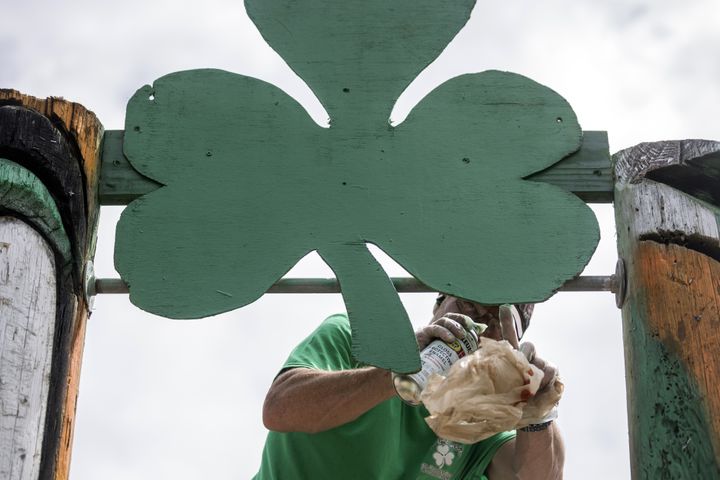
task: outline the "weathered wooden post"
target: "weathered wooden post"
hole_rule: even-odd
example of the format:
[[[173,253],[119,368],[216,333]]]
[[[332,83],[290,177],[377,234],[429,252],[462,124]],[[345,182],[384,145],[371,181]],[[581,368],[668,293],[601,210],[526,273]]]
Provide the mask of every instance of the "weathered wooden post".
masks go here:
[[[68,479],[75,409],[86,322],[89,312],[85,291],[85,276],[94,248],[98,209],[97,194],[98,160],[103,130],[95,115],[79,105],[60,99],[41,100],[10,90],[0,90],[0,409],[0,476],[3,480]]]
[[[619,255],[625,262],[629,290],[622,309],[625,347],[632,479],[720,479],[720,234],[720,156],[720,142],[688,141],[646,143],[620,152],[614,156],[616,177],[615,202]]]

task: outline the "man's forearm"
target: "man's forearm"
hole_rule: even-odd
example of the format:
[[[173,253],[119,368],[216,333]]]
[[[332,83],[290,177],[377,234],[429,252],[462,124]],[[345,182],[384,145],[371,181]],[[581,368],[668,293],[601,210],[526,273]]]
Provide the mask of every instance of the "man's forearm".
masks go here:
[[[525,432],[518,429],[516,438],[503,445],[494,456],[487,472],[489,480],[559,480],[563,479],[564,453],[564,445],[557,425],[554,421],[547,429],[540,431]]]
[[[527,432],[519,430],[515,441],[514,468],[518,479],[549,480],[562,480],[564,461],[564,444],[558,428],[556,422],[552,422],[546,430]]]
[[[395,395],[389,371],[373,367],[367,367],[346,371],[328,372],[302,368],[297,368],[286,371],[276,378],[266,398],[263,410],[263,421],[268,429],[285,432],[293,431],[311,433],[316,433],[342,425],[355,419],[373,407]]]

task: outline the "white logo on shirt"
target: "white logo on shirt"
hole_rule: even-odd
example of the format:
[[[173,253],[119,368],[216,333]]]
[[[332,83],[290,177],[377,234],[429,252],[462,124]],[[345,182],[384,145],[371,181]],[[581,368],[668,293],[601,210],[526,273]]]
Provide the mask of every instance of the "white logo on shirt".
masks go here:
[[[433,455],[436,465],[441,468],[447,465],[452,465],[455,454],[450,451],[450,447],[445,443],[440,443],[439,441],[436,451]]]

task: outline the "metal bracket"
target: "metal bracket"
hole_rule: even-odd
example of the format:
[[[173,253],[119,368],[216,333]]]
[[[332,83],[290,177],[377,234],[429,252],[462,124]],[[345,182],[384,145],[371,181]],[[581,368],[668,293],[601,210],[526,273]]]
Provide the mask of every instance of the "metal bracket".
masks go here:
[[[618,308],[622,308],[627,294],[627,278],[624,260],[620,258],[617,260],[615,273],[612,277],[611,292],[615,294],[616,305]]]
[[[88,261],[85,267],[84,281],[84,285],[83,292],[85,301],[88,307],[88,311],[92,311],[94,304],[94,300],[97,293],[96,284],[95,274],[94,269],[94,265],[93,261]]]

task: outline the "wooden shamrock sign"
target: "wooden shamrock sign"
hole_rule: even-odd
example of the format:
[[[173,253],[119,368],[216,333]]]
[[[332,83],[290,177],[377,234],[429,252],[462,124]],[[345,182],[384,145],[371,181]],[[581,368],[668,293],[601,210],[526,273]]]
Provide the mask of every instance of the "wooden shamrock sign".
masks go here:
[[[139,90],[128,103],[124,152],[135,169],[164,186],[129,204],[118,225],[115,257],[116,267],[130,287],[131,301],[145,310],[171,318],[199,318],[251,304],[308,252],[317,251],[338,276],[353,329],[354,355],[359,361],[401,372],[417,371],[419,363],[412,327],[390,280],[366,247],[374,243],[427,286],[483,303],[540,302],[584,268],[600,238],[594,214],[583,202],[561,188],[522,179],[553,164],[579,148],[582,133],[572,109],[557,93],[520,75],[496,71],[460,76],[443,84],[423,99],[400,126],[390,126],[388,119],[394,103],[406,86],[437,56],[467,21],[475,0],[350,0],[245,0],[247,11],[267,41],[309,85],[331,116],[330,129],[317,126],[299,104],[272,84],[221,70],[194,70],[170,74]]]

